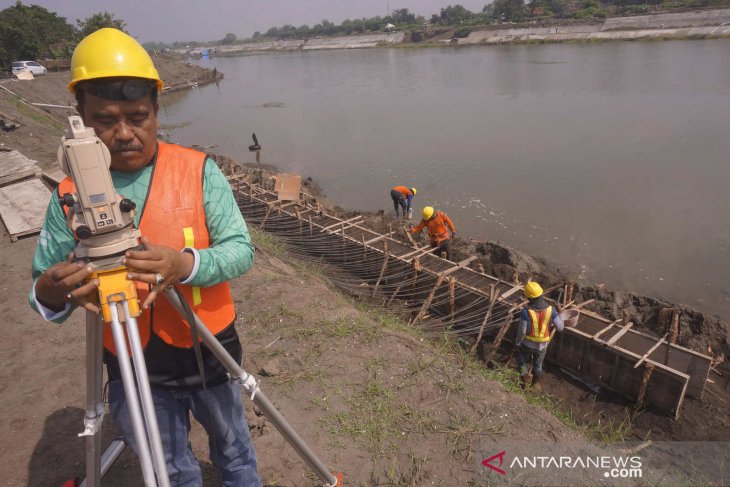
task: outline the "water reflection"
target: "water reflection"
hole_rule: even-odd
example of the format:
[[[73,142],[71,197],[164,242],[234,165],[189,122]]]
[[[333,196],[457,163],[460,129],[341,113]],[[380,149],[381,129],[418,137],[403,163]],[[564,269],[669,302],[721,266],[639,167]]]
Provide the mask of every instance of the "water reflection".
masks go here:
[[[727,244],[730,240],[730,223],[727,217],[730,143],[730,41],[722,40],[694,42],[630,43],[426,49],[388,49],[283,53],[206,61],[226,74],[221,84],[166,98],[161,117],[164,124],[191,123],[173,130],[173,139],[186,144],[217,145],[222,152],[240,161],[252,160],[247,150],[251,132],[256,132],[265,148],[264,161],[315,178],[335,201],[346,207],[366,210],[389,209],[388,188],[401,183],[418,186],[417,209],[428,203],[445,208],[464,235],[495,240],[572,265],[575,273],[608,285],[658,295],[730,317],[730,291],[724,281],[730,273]]]

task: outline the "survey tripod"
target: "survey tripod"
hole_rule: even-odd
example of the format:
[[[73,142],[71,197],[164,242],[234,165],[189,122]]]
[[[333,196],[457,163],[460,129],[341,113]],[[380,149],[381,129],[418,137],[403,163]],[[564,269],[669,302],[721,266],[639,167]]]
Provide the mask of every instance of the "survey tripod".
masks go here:
[[[141,314],[135,283],[126,279],[127,269],[120,261],[127,250],[138,248],[140,233],[133,225],[135,204],[115,193],[109,170],[110,157],[107,149],[95,135],[93,129],[85,127],[79,116],[69,117],[69,127],[59,149],[59,161],[64,172],[74,180],[76,193],[59,195],[62,204],[69,207],[67,222],[78,239],[74,257],[94,263],[94,271],[89,279],[98,279],[100,315],[86,311],[86,408],[82,436],[86,437],[86,477],[81,486],[100,487],[102,478],[126,446],[123,439],[115,439],[103,454],[101,428],[104,416],[103,393],[103,348],[104,322],[110,323],[125,394],[145,484],[149,487],[166,487],[170,485],[151,392],[137,318]],[[255,378],[243,370],[194,312],[176,289],[168,288],[158,299],[167,299],[200,339],[227,370],[231,380],[238,383],[318,477],[325,487],[342,487],[342,474],[330,472],[262,392]]]

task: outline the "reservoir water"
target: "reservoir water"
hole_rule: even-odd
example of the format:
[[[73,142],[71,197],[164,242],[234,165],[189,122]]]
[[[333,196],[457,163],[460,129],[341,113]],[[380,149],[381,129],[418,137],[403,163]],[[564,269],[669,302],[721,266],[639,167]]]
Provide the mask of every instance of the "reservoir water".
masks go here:
[[[159,118],[174,143],[208,145],[242,163],[254,160],[247,149],[254,131],[263,147],[261,162],[314,178],[330,198],[346,209],[393,211],[388,192],[394,184],[417,186],[416,211],[429,204],[449,213],[461,237],[494,240],[569,266],[577,276],[614,288],[658,296],[730,318],[730,40],[501,46],[459,48],[343,50],[324,52],[291,52],[197,61],[225,73],[224,81],[167,97]]]

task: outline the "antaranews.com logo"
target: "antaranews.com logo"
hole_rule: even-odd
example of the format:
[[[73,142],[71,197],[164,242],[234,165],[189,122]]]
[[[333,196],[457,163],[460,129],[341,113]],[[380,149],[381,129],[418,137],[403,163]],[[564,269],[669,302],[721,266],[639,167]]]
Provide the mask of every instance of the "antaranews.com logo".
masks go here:
[[[642,472],[643,463],[641,456],[616,456],[612,455],[594,456],[515,456],[509,460],[504,460],[507,456],[506,450],[502,451],[483,460],[481,465],[500,475],[507,475],[507,469],[516,473],[523,473],[527,470],[538,470],[542,471],[551,469],[555,470],[570,469],[594,470],[598,473],[602,472],[602,478],[642,478]]]
[[[627,442],[608,445],[598,445],[587,442],[490,441],[475,447],[475,484],[481,486],[505,485],[536,486],[591,486],[614,487],[652,485],[672,486],[677,485],[730,486],[730,464],[727,460],[727,453],[730,449],[730,442],[719,441],[693,442]]]

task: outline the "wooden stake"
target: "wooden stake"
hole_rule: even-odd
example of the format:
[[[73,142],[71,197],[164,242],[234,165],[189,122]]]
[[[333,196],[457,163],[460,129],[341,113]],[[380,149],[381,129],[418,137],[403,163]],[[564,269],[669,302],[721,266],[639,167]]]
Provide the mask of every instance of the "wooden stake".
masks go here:
[[[265,216],[260,226],[262,230],[264,227],[271,211],[272,211],[273,207],[273,205],[269,205],[266,212]]]
[[[449,305],[450,313],[452,316],[455,312],[455,292],[456,280],[453,276],[449,278]]]
[[[411,322],[412,326],[416,324],[422,319],[429,307],[433,299],[438,288],[441,284],[445,277],[440,274],[436,282],[427,298],[423,303],[418,313]]]
[[[513,307],[509,309],[501,327],[494,340],[492,346],[490,353],[486,360],[488,362],[493,359],[494,355],[499,348],[504,337],[513,319],[513,314],[516,308]]]
[[[387,305],[391,305],[390,304],[399,292],[401,288],[405,283],[407,281],[401,281],[401,282],[397,287],[395,291],[391,296],[387,302]]]
[[[675,343],[678,335],[679,319],[681,313],[679,309],[675,308],[672,311],[672,320],[668,332],[669,338],[665,355],[664,364],[667,365],[671,348],[671,344]]]
[[[375,296],[377,290],[386,270],[388,262],[388,256],[389,256],[388,252],[387,241],[384,241],[383,244],[383,265],[382,265],[379,277],[373,290],[372,296]]]
[[[653,373],[654,369],[654,364],[647,364],[646,369],[643,375],[641,384],[638,392],[637,399],[635,404],[635,408],[637,409],[641,408],[644,403],[645,398],[649,381]]]
[[[310,214],[308,218],[309,224],[310,236],[314,235],[313,234],[313,226],[312,217]]]
[[[298,206],[295,210],[297,218],[299,225],[299,235],[303,234],[302,233],[302,223],[301,216]]]
[[[402,227],[404,231],[408,241],[410,242],[412,246],[417,248],[418,246],[412,236],[410,231],[407,229],[408,228],[404,226]]]
[[[475,342],[471,348],[471,353],[475,353],[478,345],[481,340],[483,333],[485,327],[489,320],[491,316],[494,305],[497,299],[498,292],[497,292],[495,284],[490,284],[490,302],[486,313],[483,321],[480,328],[477,338]]]

